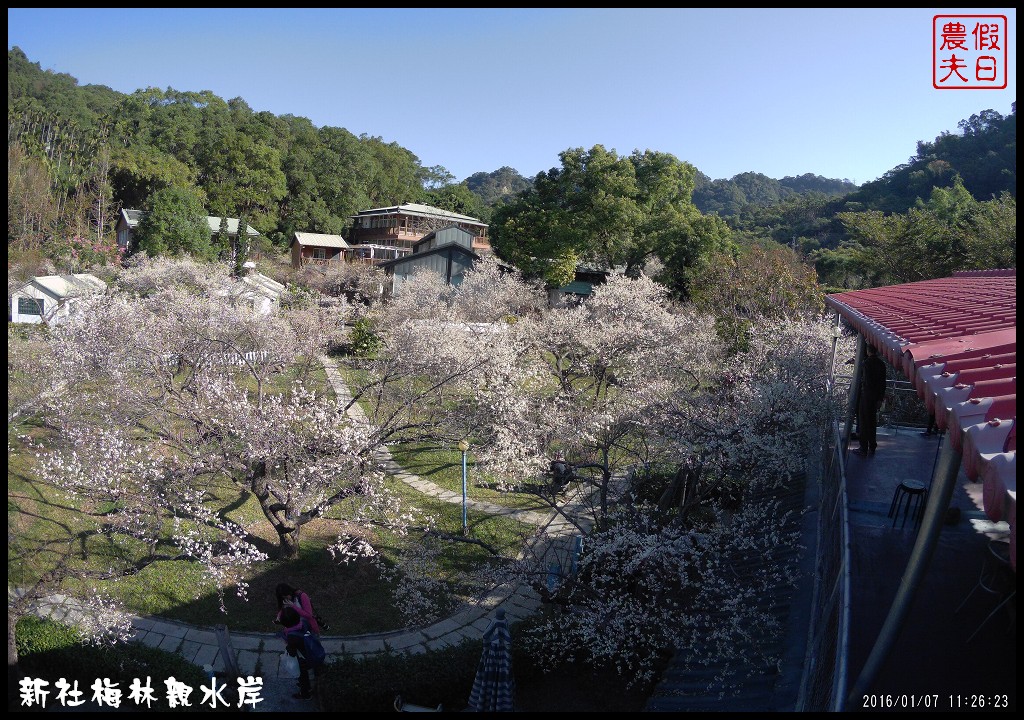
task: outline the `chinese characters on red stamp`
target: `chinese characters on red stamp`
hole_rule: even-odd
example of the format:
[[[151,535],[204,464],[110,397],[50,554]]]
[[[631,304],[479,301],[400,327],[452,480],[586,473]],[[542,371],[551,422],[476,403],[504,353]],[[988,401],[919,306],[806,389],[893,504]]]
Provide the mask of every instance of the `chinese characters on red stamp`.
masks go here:
[[[933,20],[933,87],[937,89],[1003,89],[1007,88],[1008,28],[1006,15],[934,15]]]

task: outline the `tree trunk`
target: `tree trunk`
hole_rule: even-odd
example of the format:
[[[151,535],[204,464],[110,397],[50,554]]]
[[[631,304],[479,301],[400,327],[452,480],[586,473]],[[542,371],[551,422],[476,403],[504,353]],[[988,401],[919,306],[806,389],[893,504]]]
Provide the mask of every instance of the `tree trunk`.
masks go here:
[[[279,539],[279,559],[294,559],[298,557],[299,545],[299,526],[295,525],[291,527],[287,527],[283,525],[275,525],[275,530],[277,531]]]
[[[8,620],[8,660],[9,664],[8,679],[8,695],[9,709],[17,705],[17,699],[19,696],[19,683],[21,679],[21,673],[18,664],[19,661],[15,633],[17,623],[20,616],[9,607]]]
[[[299,546],[300,524],[294,520],[291,508],[277,500],[270,491],[267,475],[267,468],[265,463],[259,462],[250,467],[248,485],[258,500],[262,511],[273,527],[279,538],[279,559],[295,559],[298,555]]]
[[[699,489],[700,469],[699,468],[686,468],[683,472],[684,481],[681,491],[679,507],[680,507],[680,519],[685,522],[689,513],[700,501]]]
[[[602,516],[606,516],[608,512],[608,505],[609,493],[612,477],[610,470],[603,468],[602,471],[602,481],[599,489],[600,507]]]
[[[600,489],[600,505],[602,516],[606,516],[608,512],[608,504],[609,492],[612,479],[612,473],[609,461],[609,456],[608,447],[602,448],[602,461],[601,465],[602,481]]]
[[[663,492],[658,501],[658,508],[661,513],[666,513],[676,504],[677,498],[683,498],[678,503],[681,509],[684,506],[686,494],[685,489],[686,470],[680,466],[677,470],[673,478]]]

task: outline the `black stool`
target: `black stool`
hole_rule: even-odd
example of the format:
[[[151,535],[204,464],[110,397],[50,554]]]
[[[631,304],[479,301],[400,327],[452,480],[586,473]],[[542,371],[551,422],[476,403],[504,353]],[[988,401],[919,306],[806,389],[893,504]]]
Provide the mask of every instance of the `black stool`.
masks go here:
[[[901,528],[905,526],[907,516],[910,512],[912,502],[914,506],[913,513],[915,528],[919,525],[922,517],[927,493],[927,489],[923,483],[912,480],[903,480],[895,490],[888,515],[893,518],[893,528],[899,516],[901,507],[903,507],[903,521]]]

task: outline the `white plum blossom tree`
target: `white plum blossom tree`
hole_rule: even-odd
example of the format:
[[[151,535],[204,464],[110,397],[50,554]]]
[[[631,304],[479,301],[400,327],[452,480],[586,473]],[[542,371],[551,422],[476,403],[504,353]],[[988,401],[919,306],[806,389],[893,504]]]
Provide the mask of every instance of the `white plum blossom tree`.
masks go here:
[[[830,401],[826,388],[828,373],[828,330],[823,323],[762,324],[753,330],[750,353],[708,363],[698,353],[690,365],[700,384],[679,387],[648,404],[647,441],[662,447],[661,463],[669,462],[668,482],[652,483],[650,475],[634,475],[634,495],[615,505],[586,537],[577,575],[560,588],[554,599],[568,610],[546,619],[531,636],[549,658],[565,658],[580,650],[590,661],[611,665],[639,681],[649,680],[666,648],[684,648],[691,669],[712,667],[717,674],[708,682],[724,683],[730,674],[770,670],[779,659],[767,652],[771,638],[786,630],[759,600],[783,591],[797,580],[796,566],[789,560],[800,541],[791,512],[781,510],[777,497],[786,494],[808,469]]]
[[[302,383],[302,371],[323,352],[343,326],[348,305],[294,309],[267,316],[257,315],[221,290],[231,279],[222,267],[156,260],[139,263],[122,274],[110,295],[92,300],[46,338],[17,344],[32,353],[9,352],[9,368],[22,379],[9,407],[9,442],[34,443],[36,477],[84,514],[86,526],[69,533],[67,550],[35,584],[9,601],[9,624],[69,578],[106,582],[132,574],[158,561],[186,561],[198,565],[220,593],[231,587],[244,596],[248,569],[266,556],[254,529],[228,521],[212,498],[220,488],[232,485],[255,498],[278,539],[278,553],[287,559],[297,554],[301,528],[333,507],[352,526],[381,522],[399,530],[414,519],[384,487],[377,451],[393,434],[444,421],[444,411],[424,420],[417,398],[433,391],[411,386],[409,369],[385,380],[408,394],[371,425],[355,421],[346,411],[353,401],[315,394]],[[124,548],[102,571],[75,560],[75,542],[87,551],[95,538]],[[358,535],[336,549],[347,558],[373,553]],[[15,437],[30,418],[47,426],[41,438]],[[31,547],[10,543],[23,563],[30,563]]]
[[[291,310],[264,317],[216,290],[227,280],[226,271],[193,264],[151,262],[130,270],[119,281],[120,290],[97,301],[53,333],[50,342],[55,364],[68,380],[68,391],[50,399],[43,412],[59,431],[47,449],[47,461],[42,465],[45,480],[70,488],[72,476],[83,494],[87,473],[71,461],[103,456],[115,465],[132,466],[128,452],[142,452],[157,476],[177,487],[195,489],[195,502],[216,485],[227,483],[253,495],[278,538],[280,556],[295,556],[302,527],[348,499],[363,499],[343,505],[360,522],[373,512],[398,525],[403,513],[391,513],[377,451],[398,434],[441,434],[451,423],[443,399],[448,380],[473,371],[483,360],[473,358],[457,366],[443,367],[430,355],[411,359],[402,355],[401,337],[371,365],[372,388],[356,395],[388,400],[375,403],[371,423],[356,422],[347,411],[357,399],[318,395],[288,375],[318,357],[343,325],[348,306]],[[438,371],[439,381],[425,385],[417,381],[426,365]],[[169,513],[177,513],[185,497],[164,495]],[[236,539],[246,537],[239,529],[217,526],[216,533]],[[152,275],[163,271],[168,279],[162,286]],[[185,515],[199,519],[199,510],[191,506]],[[210,518],[202,518],[209,531],[215,531]],[[104,442],[113,433],[121,442]]]
[[[308,338],[319,329],[303,323],[307,338],[300,338],[285,316],[258,316],[243,306],[232,305],[227,297],[200,295],[172,287],[141,298],[123,293],[107,298],[54,333],[54,351],[63,372],[75,379],[73,391],[53,400],[47,410],[62,426],[54,457],[91,457],[99,453],[105,433],[119,432],[123,443],[102,448],[117,466],[130,464],[128,453],[143,450],[155,476],[165,477],[202,495],[214,483],[234,483],[254,495],[279,538],[283,556],[296,553],[300,527],[348,494],[366,491],[375,477],[368,431],[352,422],[332,398],[313,395],[298,380],[272,393],[269,387],[305,353],[318,350],[318,343]],[[59,484],[64,465],[55,460],[45,466],[47,479]],[[177,512],[177,506],[169,502],[168,511]]]
[[[120,573],[171,557],[199,563],[219,587],[239,586],[244,569],[262,557],[248,529],[226,521],[210,506],[206,490],[228,483],[255,496],[285,558],[295,556],[302,527],[334,508],[352,529],[332,547],[340,563],[377,556],[365,527],[371,524],[422,531],[422,540],[395,571],[399,601],[416,623],[428,620],[438,588],[432,568],[442,534],[386,490],[379,451],[394,442],[469,440],[479,467],[508,491],[534,489],[551,510],[572,522],[583,542],[574,567],[551,586],[548,550],[564,539],[538,531],[518,558],[496,558],[476,585],[527,581],[556,609],[533,634],[532,645],[552,661],[571,652],[647,681],[668,647],[697,647],[692,662],[740,665],[739,642],[755,633],[778,632],[778,624],[749,601],[795,580],[782,550],[795,549],[788,518],[772,495],[801,478],[830,400],[826,389],[830,328],[815,320],[753,321],[741,345],[724,346],[710,317],[672,303],[664,288],[648,278],[612,277],[576,307],[548,308],[544,292],[493,260],[478,264],[455,288],[428,273],[412,277],[393,301],[365,311],[381,344],[374,351],[342,362],[352,396],[323,397],[288,375],[325,349],[350,312],[348,305],[289,310],[261,319],[211,290],[224,278],[204,266],[142,267],[126,271],[117,289],[53,331],[45,353],[68,392],[40,398],[40,412],[54,430],[39,453],[42,477],[88,506],[112,508],[100,530],[131,539],[135,551]],[[558,457],[570,467],[568,493],[549,487],[550,462]],[[739,560],[753,556],[764,561],[739,573]]]
[[[829,329],[816,320],[753,323],[743,353],[719,340],[712,318],[672,304],[663,288],[647,278],[613,277],[577,307],[547,309],[515,275],[489,274],[485,282],[473,271],[454,289],[429,276],[418,277],[380,316],[378,328],[386,350],[381,357],[397,358],[422,382],[446,389],[434,397],[470,423],[448,428],[451,440],[467,430],[479,466],[504,479],[506,488],[540,487],[553,459],[560,458],[575,470],[570,494],[541,492],[552,509],[575,523],[584,545],[574,573],[553,590],[547,585],[550,558],[530,553],[505,563],[498,580],[530,582],[545,599],[565,609],[540,627],[535,637],[549,659],[575,652],[598,664],[613,664],[640,680],[649,679],[660,654],[673,645],[701,646],[693,662],[742,663],[733,648],[755,628],[766,634],[781,629],[748,599],[793,582],[793,569],[771,552],[795,544],[786,516],[773,503],[772,492],[798,480],[810,457],[829,401],[826,391]],[[765,560],[755,571],[737,573],[731,559],[752,554]],[[559,539],[540,534],[532,547],[548,548]],[[421,554],[409,576],[428,577]],[[416,612],[422,617],[425,592],[415,595]],[[381,399],[392,391],[382,382],[375,387]]]

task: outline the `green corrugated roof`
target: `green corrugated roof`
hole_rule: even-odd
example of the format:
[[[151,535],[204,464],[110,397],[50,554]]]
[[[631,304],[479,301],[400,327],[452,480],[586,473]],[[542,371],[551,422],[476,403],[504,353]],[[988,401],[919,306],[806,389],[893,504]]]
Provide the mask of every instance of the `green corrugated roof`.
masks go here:
[[[569,294],[588,295],[592,293],[593,287],[591,283],[579,281],[575,281],[559,289],[561,292]]]

